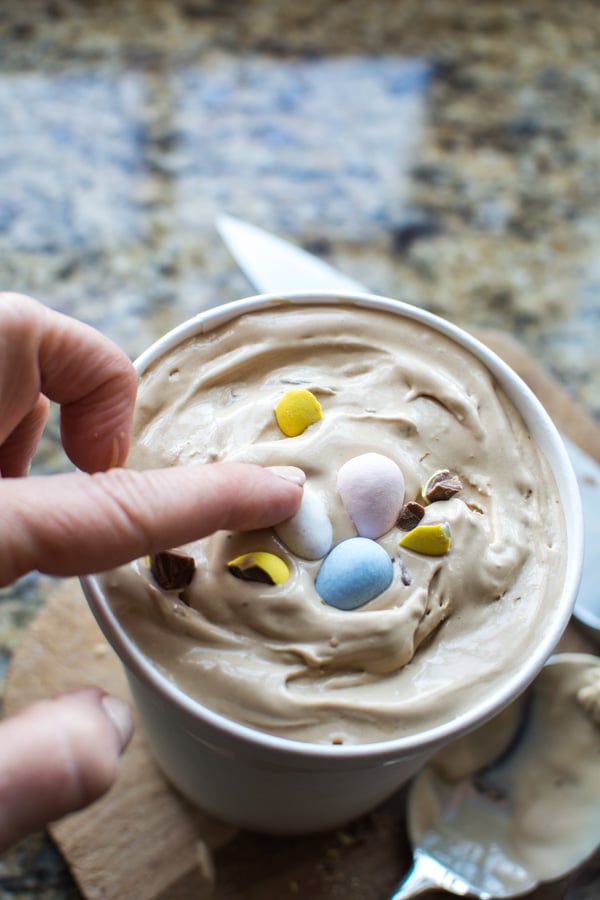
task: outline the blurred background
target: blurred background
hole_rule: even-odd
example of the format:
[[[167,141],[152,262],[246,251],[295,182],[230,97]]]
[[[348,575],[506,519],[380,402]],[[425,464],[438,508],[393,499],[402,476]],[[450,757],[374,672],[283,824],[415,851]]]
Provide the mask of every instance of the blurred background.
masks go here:
[[[376,292],[423,306],[464,326],[494,328],[513,334],[595,420],[600,419],[600,11],[598,0],[491,0],[478,4],[463,0],[306,0],[300,3],[266,0],[4,0],[0,6],[0,288],[24,292],[105,332],[133,358],[161,333],[201,309],[253,293],[215,233],[215,216],[226,211],[279,234],[318,254]],[[80,897],[51,842],[39,835],[0,859],[0,897]],[[34,574],[0,593],[0,679],[25,627],[43,602],[51,582]],[[34,472],[66,470],[53,415],[35,462]]]

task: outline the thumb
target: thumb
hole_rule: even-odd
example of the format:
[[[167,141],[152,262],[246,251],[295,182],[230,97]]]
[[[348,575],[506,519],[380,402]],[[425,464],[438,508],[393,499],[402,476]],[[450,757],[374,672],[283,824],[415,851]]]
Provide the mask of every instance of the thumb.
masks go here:
[[[124,701],[106,694],[96,688],[87,688],[49,700],[39,701],[0,724],[0,851],[51,822],[92,802],[108,790],[116,776],[119,757],[131,737],[132,721],[128,706]]]
[[[114,567],[136,558],[198,539],[220,529],[247,530],[270,526],[292,516],[300,503],[304,473],[294,467],[272,470],[249,464],[216,463],[143,471],[116,468],[95,474],[80,473],[0,480],[0,586],[8,584],[28,571],[36,569],[50,575],[83,575]]]

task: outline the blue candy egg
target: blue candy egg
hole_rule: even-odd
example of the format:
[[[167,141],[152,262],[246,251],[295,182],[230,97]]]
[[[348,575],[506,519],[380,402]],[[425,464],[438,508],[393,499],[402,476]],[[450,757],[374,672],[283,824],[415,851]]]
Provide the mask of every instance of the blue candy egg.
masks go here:
[[[345,540],[336,545],[327,556],[320,567],[315,584],[317,592],[327,604],[341,610],[351,610],[362,606],[380,594],[391,584],[393,576],[393,564],[387,553],[381,545],[370,539],[358,537]]]

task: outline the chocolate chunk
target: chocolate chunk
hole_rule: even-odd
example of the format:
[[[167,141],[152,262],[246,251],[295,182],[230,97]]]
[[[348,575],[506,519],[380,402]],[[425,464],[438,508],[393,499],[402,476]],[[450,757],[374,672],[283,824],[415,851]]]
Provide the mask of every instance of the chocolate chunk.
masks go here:
[[[396,524],[401,530],[410,531],[418,525],[424,514],[425,510],[422,505],[415,501],[409,501],[401,508]]]
[[[462,484],[459,478],[448,470],[442,470],[433,474],[429,479],[423,489],[423,496],[430,503],[438,501],[449,500],[459,492],[462,488]]]
[[[183,554],[170,551],[163,551],[151,556],[150,566],[151,572],[158,586],[165,590],[181,590],[187,587],[191,583],[196,567],[194,558]]]
[[[398,562],[400,577],[401,581],[403,585],[409,587],[412,583],[412,577],[410,573],[401,559],[399,559]]]

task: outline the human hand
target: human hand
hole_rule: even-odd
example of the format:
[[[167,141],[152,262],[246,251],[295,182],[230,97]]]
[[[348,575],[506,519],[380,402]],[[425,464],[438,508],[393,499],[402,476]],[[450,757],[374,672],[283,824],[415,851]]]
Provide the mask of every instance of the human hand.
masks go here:
[[[248,530],[271,525],[294,514],[300,502],[303,473],[295,468],[270,470],[246,464],[211,464],[139,472],[120,468],[127,456],[137,376],[129,360],[115,345],[89,326],[53,311],[21,294],[0,294],[0,587],[33,570],[53,575],[80,575],[114,567],[137,557],[173,547],[221,529]],[[0,725],[0,850],[29,832],[99,797],[114,781],[118,758],[131,736],[131,719],[126,704],[92,687],[35,705]],[[61,440],[68,457],[82,471],[61,475],[25,477],[48,415],[49,400],[61,405]]]
[[[273,471],[246,464],[211,464],[140,472],[119,468],[126,458],[137,377],[129,360],[112,342],[82,323],[55,312],[22,295],[0,294],[0,506],[0,587],[8,584],[27,572],[35,569],[50,575],[81,575],[117,566],[136,557],[193,540],[220,529],[247,530],[273,524],[292,515],[300,502],[302,474],[298,469]],[[24,479],[48,414],[48,398],[61,405],[61,439],[67,455],[82,472]]]

